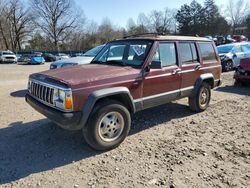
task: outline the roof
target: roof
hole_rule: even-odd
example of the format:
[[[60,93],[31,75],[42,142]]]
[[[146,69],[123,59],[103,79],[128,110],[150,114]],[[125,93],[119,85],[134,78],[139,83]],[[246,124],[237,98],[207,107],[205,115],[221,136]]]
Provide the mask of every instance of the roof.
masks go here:
[[[213,41],[209,39],[204,37],[187,36],[164,35],[153,35],[149,36],[145,35],[140,35],[136,36],[136,35],[134,36],[130,36],[126,37],[123,39],[118,39],[121,40],[137,40],[135,39],[144,40],[154,40],[163,41],[167,40],[172,41],[172,40],[174,41],[178,40],[176,41]]]

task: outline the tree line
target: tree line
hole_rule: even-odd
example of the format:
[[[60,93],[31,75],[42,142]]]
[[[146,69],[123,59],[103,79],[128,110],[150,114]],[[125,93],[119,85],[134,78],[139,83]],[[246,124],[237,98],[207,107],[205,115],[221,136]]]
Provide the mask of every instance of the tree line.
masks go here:
[[[83,10],[79,9],[72,0],[27,0],[28,5],[24,4],[24,0],[0,0],[0,50],[9,49],[14,51],[29,50],[35,51],[44,50],[42,51],[51,50],[57,51],[60,50],[85,50],[100,44],[129,35],[139,34],[152,32],[157,33],[188,35],[197,35],[201,36],[210,35],[222,35],[233,34],[236,32],[236,28],[241,27],[248,28],[247,32],[250,34],[250,8],[247,0],[229,0],[225,10],[222,15],[218,7],[213,0],[206,0],[201,4],[194,0],[189,4],[184,4],[178,10],[166,8],[162,10],[152,10],[149,14],[143,13],[139,14],[137,20],[130,18],[127,23],[127,27],[114,26],[110,20],[106,18],[98,25],[96,22],[88,20],[84,15]]]

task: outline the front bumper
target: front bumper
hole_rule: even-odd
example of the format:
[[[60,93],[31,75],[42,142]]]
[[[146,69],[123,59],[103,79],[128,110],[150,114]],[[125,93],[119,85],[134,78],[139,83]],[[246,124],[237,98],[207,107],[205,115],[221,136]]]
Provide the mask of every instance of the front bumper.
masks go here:
[[[32,106],[35,110],[42,114],[61,127],[68,130],[78,130],[82,129],[83,126],[81,124],[82,112],[69,112],[71,113],[62,112],[53,108],[49,107],[38,101],[28,94],[26,94],[25,98],[27,103]]]
[[[248,75],[235,74],[234,77],[234,79],[240,81],[245,82],[249,82],[250,84],[250,76]]]

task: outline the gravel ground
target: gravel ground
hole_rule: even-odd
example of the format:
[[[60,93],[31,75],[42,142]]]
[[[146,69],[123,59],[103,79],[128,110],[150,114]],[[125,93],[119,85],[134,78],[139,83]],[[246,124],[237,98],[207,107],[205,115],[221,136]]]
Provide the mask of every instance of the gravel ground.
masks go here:
[[[133,118],[132,130],[126,140],[118,148],[108,152],[96,152],[89,148],[84,141],[81,132],[71,132],[63,130],[35,111],[25,102],[24,98],[28,75],[32,73],[48,69],[48,64],[39,66],[6,64],[0,66],[0,98],[1,102],[0,119],[0,187],[67,187],[71,188],[84,187],[170,187],[174,188],[191,187],[250,187],[250,142],[249,138],[250,132],[250,87],[237,87],[233,86],[232,72],[223,74],[223,85],[219,88],[212,92],[212,99],[210,107],[204,113],[194,114],[189,110],[186,99],[181,100],[136,114]]]

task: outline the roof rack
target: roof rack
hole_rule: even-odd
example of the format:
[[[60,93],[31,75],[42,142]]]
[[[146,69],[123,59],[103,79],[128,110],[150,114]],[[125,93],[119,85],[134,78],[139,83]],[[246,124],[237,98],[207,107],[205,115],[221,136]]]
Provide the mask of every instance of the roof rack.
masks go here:
[[[156,36],[163,35],[167,35],[164,33],[140,33],[142,34],[137,34],[125,36],[123,37],[124,39],[134,37],[145,36],[152,35],[156,37]]]

